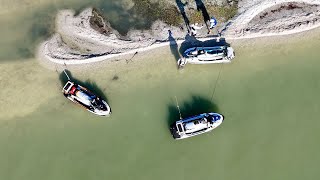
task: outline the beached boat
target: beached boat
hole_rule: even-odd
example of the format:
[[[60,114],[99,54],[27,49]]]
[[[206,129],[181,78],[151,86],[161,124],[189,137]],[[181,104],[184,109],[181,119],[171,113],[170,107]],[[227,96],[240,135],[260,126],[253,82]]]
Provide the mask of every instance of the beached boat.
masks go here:
[[[73,82],[68,78],[69,79],[65,85],[62,90],[64,96],[73,102],[81,106],[90,112],[94,113],[94,114],[102,116],[106,116],[111,114],[111,109],[109,105],[102,98],[97,96],[88,90],[88,89]]]
[[[222,46],[216,46],[212,47],[193,47],[188,49],[184,52],[183,57],[178,60],[178,66],[181,67],[185,66],[187,63],[194,64],[200,64],[221,63],[230,63],[231,61],[235,56],[235,55],[234,51],[232,47]]]
[[[177,121],[171,125],[170,130],[172,135],[174,139],[182,139],[187,138],[205,133],[211,131],[220,125],[223,121],[224,117],[220,114],[210,112],[212,113],[205,113],[187,118]]]

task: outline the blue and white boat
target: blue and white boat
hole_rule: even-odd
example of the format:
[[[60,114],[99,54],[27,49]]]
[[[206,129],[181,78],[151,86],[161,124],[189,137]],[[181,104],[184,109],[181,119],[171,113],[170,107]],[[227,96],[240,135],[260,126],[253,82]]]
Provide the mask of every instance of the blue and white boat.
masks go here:
[[[233,48],[232,47],[222,46],[216,46],[212,47],[193,47],[188,49],[183,53],[183,57],[178,60],[178,66],[181,67],[185,66],[187,63],[194,64],[201,64],[222,63],[230,63],[233,58],[235,57],[235,53]]]
[[[212,113],[205,113],[187,118],[177,121],[171,125],[170,130],[173,137],[175,139],[180,140],[178,139],[183,139],[191,137],[205,133],[211,131],[217,127],[222,123],[224,119],[223,115],[216,113],[210,112]]]

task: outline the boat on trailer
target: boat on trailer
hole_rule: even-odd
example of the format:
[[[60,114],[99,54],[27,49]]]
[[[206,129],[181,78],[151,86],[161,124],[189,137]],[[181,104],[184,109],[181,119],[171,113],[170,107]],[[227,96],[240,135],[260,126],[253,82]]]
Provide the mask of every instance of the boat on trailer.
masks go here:
[[[201,64],[222,63],[230,63],[233,58],[235,57],[235,53],[232,47],[224,46],[215,46],[213,47],[193,47],[188,49],[183,53],[183,57],[178,60],[178,66],[181,67],[185,66],[187,63],[194,64]]]
[[[111,109],[109,105],[108,105],[106,101],[94,94],[86,88],[71,81],[69,77],[65,71],[64,71],[69,80],[67,81],[62,90],[63,93],[66,98],[77,104],[81,106],[90,112],[97,115],[102,116],[107,116],[111,114]]]
[[[179,120],[174,123],[170,126],[170,131],[174,139],[179,140],[179,139],[183,139],[191,137],[205,133],[211,131],[216,128],[222,123],[224,119],[223,115],[222,115],[218,113],[211,112],[209,113],[205,113]]]

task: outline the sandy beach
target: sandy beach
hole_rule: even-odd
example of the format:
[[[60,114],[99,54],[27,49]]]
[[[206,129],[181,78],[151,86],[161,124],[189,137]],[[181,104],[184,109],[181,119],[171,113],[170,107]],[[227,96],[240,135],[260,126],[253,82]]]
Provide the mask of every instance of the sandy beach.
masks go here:
[[[39,46],[37,54],[38,58],[45,64],[65,65],[68,64],[84,64],[102,61],[122,56],[131,55],[140,52],[147,51],[172,44],[180,45],[181,43],[186,42],[186,32],[176,27],[168,25],[160,21],[155,22],[150,30],[146,31],[130,31],[126,37],[121,37],[117,31],[111,28],[109,24],[102,24],[110,30],[107,35],[99,33],[90,26],[90,17],[94,16],[92,8],[87,8],[77,15],[71,10],[63,10],[58,13],[56,19],[56,34]],[[313,29],[320,26],[320,5],[320,0],[260,0],[247,2],[243,0],[239,7],[239,13],[220,30],[222,37],[229,41],[241,39],[276,36],[293,34]],[[199,41],[205,41],[216,38],[216,36],[200,36],[195,38]],[[172,31],[173,41],[169,42],[168,30]],[[258,24],[267,17],[265,25]],[[275,13],[278,13],[276,19],[271,16]],[[245,6],[247,9],[240,8]]]

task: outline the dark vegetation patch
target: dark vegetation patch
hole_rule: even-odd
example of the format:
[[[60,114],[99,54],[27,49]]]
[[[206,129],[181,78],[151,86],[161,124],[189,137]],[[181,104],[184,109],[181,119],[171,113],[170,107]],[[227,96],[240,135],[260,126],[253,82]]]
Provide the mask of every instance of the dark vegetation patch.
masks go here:
[[[108,22],[102,14],[103,13],[99,12],[96,8],[93,8],[92,12],[93,16],[89,20],[91,28],[95,29],[97,31],[102,34],[107,35],[109,35],[110,34],[112,30],[109,23]]]
[[[183,22],[181,16],[180,18],[180,13],[176,7],[177,6],[166,4],[163,2],[152,2],[149,0],[133,0],[135,4],[132,9],[133,13],[146,18],[148,22],[153,22],[156,20],[160,20],[170,25],[172,25],[176,26]]]
[[[112,79],[114,81],[118,80],[119,78],[119,76],[118,75],[114,75]]]
[[[260,14],[260,19],[261,19],[265,18],[268,14],[268,12],[263,13],[261,16]]]
[[[277,8],[269,10],[270,11],[264,12],[258,17],[261,19],[265,18],[269,15],[273,13],[278,13],[282,11],[287,11],[299,9],[303,9],[304,8],[303,5],[305,4],[293,3],[288,3],[290,4],[285,4],[277,7]]]
[[[280,12],[282,10],[289,10],[298,9],[302,9],[302,7],[301,7],[296,4],[291,3],[287,5],[283,5],[276,9],[270,11],[273,13],[278,12]]]
[[[121,20],[115,24],[111,19],[110,22],[113,27],[118,30],[121,35],[125,36],[127,32],[131,29],[149,29],[154,21],[159,20],[164,22],[169,25],[176,26],[181,26],[184,22],[183,18],[179,9],[175,4],[172,4],[165,1],[138,0],[137,0],[133,0],[134,4],[132,8],[128,10],[124,10],[126,15],[120,18]],[[207,11],[210,16],[216,17],[219,22],[225,22],[234,17],[237,13],[237,0],[231,5],[226,5],[222,6],[214,5],[210,3],[205,3],[203,4]],[[107,34],[110,33],[110,25],[107,20],[103,22],[104,19],[102,13],[95,9],[94,8],[93,16],[90,20],[92,27],[99,32],[103,34]],[[196,9],[191,6],[187,3],[184,9],[186,13],[186,17],[190,19],[190,23],[203,22],[203,12]],[[108,22],[105,25],[104,22]]]
[[[237,9],[237,4],[233,4],[235,5],[216,6],[218,5],[207,5],[206,8],[210,16],[214,16],[217,20],[219,22],[226,22],[234,17],[237,13],[238,7]],[[201,11],[197,11],[196,9],[194,10],[189,11],[188,15],[191,24],[196,23],[202,22],[203,20],[203,16]]]

